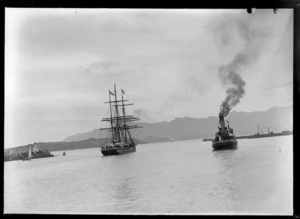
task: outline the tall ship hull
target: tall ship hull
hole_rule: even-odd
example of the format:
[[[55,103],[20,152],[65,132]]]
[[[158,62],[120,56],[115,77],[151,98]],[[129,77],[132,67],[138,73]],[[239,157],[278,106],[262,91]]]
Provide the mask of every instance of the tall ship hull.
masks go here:
[[[116,147],[106,148],[101,148],[101,151],[104,156],[117,155],[119,155],[129,153],[136,152],[136,146],[120,147],[118,147],[114,146]]]
[[[136,144],[134,139],[130,131],[131,129],[140,128],[142,127],[135,125],[131,123],[140,119],[131,115],[125,115],[125,106],[132,105],[134,104],[124,104],[125,101],[123,97],[125,93],[121,88],[121,100],[118,100],[117,97],[116,87],[114,84],[114,92],[109,91],[109,102],[105,103],[109,103],[110,113],[110,117],[101,119],[104,122],[109,122],[110,128],[102,128],[99,130],[107,130],[109,135],[108,141],[100,147],[101,152],[104,156],[119,155],[129,153],[136,152]],[[113,96],[114,100],[111,99],[111,96]]]

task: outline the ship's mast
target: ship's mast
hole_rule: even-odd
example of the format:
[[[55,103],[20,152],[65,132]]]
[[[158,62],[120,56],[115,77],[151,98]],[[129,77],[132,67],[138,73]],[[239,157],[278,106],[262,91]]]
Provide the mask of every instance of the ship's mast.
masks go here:
[[[109,91],[109,102],[104,102],[110,104],[110,117],[106,118],[102,118],[101,122],[102,121],[106,122],[110,122],[111,126],[110,128],[100,128],[100,130],[108,130],[112,131],[112,142],[117,141],[121,142],[121,136],[125,142],[129,141],[133,144],[133,140],[129,131],[129,129],[142,128],[140,126],[132,124],[126,124],[126,122],[131,122],[139,120],[140,119],[132,115],[126,115],[125,112],[125,106],[129,105],[133,105],[132,103],[130,104],[124,104],[124,102],[129,100],[124,100],[123,95],[125,93],[122,89],[122,99],[117,101],[117,97],[116,86],[114,83],[114,92]],[[119,115],[118,106],[122,107],[123,113],[123,115]],[[111,95],[115,96],[115,100],[111,100],[110,94]],[[116,112],[112,114],[112,111],[114,107]],[[121,102],[121,104],[117,103]],[[115,106],[113,105],[111,104],[115,104]]]
[[[118,110],[117,97],[116,86],[114,83],[115,102],[116,114],[116,123],[117,133],[118,141],[122,140],[120,138],[120,134],[119,130],[120,132],[119,125],[119,114]]]
[[[110,97],[111,93],[109,90],[109,98],[110,112],[110,121],[111,125],[112,137],[112,142],[114,142],[114,132],[113,129],[114,131],[113,126],[112,111],[111,106],[111,98]]]
[[[124,131],[124,137],[126,143],[127,141],[127,135],[126,130],[127,132],[126,128],[125,117],[125,110],[124,103],[123,94],[123,90],[121,89],[122,103],[123,115],[124,121],[123,119],[124,123],[124,129],[123,133]]]

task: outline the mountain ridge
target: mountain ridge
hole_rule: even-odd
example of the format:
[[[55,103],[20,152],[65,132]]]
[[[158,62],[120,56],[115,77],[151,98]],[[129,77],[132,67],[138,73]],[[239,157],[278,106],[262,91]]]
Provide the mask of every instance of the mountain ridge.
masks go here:
[[[179,140],[184,140],[209,137],[213,136],[217,129],[218,125],[218,116],[210,116],[205,118],[177,117],[168,122],[164,121],[155,123],[137,122],[136,124],[143,126],[138,137],[139,139],[144,140],[154,138],[170,139]],[[257,131],[257,125],[264,129],[264,132],[267,132],[267,127],[270,127],[272,131],[280,131],[290,129],[292,128],[292,122],[293,106],[274,106],[264,111],[244,112],[232,111],[227,118],[227,119],[237,135],[241,135],[252,134]],[[90,132],[80,133],[70,136],[64,139],[63,142],[77,141],[92,138],[98,138],[107,134],[108,133],[102,132],[98,129],[95,129]]]
[[[138,123],[144,127],[140,130],[139,128],[140,134],[135,137],[137,144],[151,143],[181,140],[187,140],[203,138],[210,138],[214,136],[218,126],[218,116],[210,116],[206,118],[193,118],[189,117],[177,118],[169,122],[151,123]],[[287,130],[291,130],[293,126],[292,118],[293,114],[293,109],[292,105],[287,107],[273,107],[265,111],[245,112],[240,112],[232,111],[228,119],[237,136],[253,134],[257,132],[257,126],[263,127],[265,133],[267,132],[267,128],[270,127],[270,131],[277,132],[281,132]],[[37,143],[40,150],[59,151],[100,147],[100,145],[107,140],[103,137],[105,133],[100,133],[100,129],[95,129],[90,132],[79,133],[66,138],[69,141],[41,142]],[[5,149],[5,152],[20,153],[28,151],[28,145]]]

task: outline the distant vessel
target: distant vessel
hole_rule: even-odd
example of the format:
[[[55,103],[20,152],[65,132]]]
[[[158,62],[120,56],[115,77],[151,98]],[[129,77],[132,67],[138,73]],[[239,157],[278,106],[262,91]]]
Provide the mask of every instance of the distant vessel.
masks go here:
[[[262,129],[259,128],[259,125],[258,127],[258,132],[254,134],[250,135],[236,136],[234,137],[237,139],[247,139],[260,138],[275,137],[280,136],[293,135],[293,131],[287,130],[285,130],[281,132],[275,133],[272,130],[271,132],[268,126],[268,133],[264,134],[262,133]],[[205,138],[201,141],[213,141],[213,138]]]
[[[215,138],[212,142],[212,146],[214,150],[234,149],[236,149],[238,143],[235,136],[233,132],[233,129],[229,127],[229,123],[227,120],[228,126],[226,127],[225,125],[224,116],[221,112],[219,115],[219,123],[221,127],[219,127],[219,131],[216,133]]]
[[[239,139],[248,138],[259,138],[272,137],[288,135],[292,135],[293,133],[293,131],[286,130],[279,133],[275,133],[271,131],[270,130],[268,127],[268,133],[264,134],[262,132],[262,128],[260,132],[259,125],[258,127],[258,132],[252,135],[244,136],[240,136],[236,137]]]
[[[109,142],[101,146],[101,151],[104,156],[113,155],[117,155],[126,153],[135,152],[136,150],[136,144],[134,139],[132,135],[129,130],[137,128],[143,128],[137,125],[129,124],[140,119],[131,115],[125,115],[125,106],[132,105],[134,104],[124,104],[124,102],[129,100],[124,100],[123,96],[125,93],[121,88],[121,100],[118,100],[117,97],[116,87],[114,84],[114,92],[109,91],[109,102],[104,103],[109,103],[110,113],[110,118],[103,118],[102,121],[109,122],[110,126],[109,128],[102,128],[99,130],[107,130],[110,135]],[[119,107],[121,107],[122,112],[120,116]],[[111,100],[111,96],[114,96],[114,100]]]

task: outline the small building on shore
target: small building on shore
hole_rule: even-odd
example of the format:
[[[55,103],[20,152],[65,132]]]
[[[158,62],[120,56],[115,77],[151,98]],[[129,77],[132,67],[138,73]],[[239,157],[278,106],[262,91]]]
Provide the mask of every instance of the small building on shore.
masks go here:
[[[32,152],[35,153],[39,151],[39,149],[37,143],[33,143],[35,144],[32,146]]]

